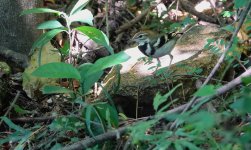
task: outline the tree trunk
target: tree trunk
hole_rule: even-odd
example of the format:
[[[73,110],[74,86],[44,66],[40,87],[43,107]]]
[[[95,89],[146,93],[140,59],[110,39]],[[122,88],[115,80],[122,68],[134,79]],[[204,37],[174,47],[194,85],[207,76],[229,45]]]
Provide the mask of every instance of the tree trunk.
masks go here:
[[[43,0],[31,0],[33,1],[25,0],[1,0],[0,7],[0,19],[1,17],[0,26],[0,46],[2,46],[23,54],[28,55],[30,51],[30,49],[33,43],[39,36],[39,35],[43,32],[36,29],[36,25],[41,22],[42,22],[44,18],[43,19],[44,16],[40,14],[39,15],[35,14],[20,16],[20,13],[24,10],[38,7],[42,7],[43,2],[41,1]]]

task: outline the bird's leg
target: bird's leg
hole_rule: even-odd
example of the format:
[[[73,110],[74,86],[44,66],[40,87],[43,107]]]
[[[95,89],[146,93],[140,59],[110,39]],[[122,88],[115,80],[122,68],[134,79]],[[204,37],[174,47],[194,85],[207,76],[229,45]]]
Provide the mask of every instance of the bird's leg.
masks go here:
[[[157,64],[156,68],[154,72],[156,73],[156,71],[157,71],[160,66],[161,68],[161,63],[158,57],[157,59]]]

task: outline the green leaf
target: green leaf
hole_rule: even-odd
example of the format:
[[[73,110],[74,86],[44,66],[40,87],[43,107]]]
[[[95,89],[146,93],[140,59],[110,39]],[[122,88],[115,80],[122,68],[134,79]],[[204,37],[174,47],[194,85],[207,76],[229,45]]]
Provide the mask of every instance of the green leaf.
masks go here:
[[[69,17],[71,23],[74,22],[79,22],[86,23],[92,26],[93,26],[93,16],[91,12],[92,11],[87,10],[89,9],[85,9],[80,11],[79,11],[70,16]]]
[[[53,29],[57,28],[64,27],[59,21],[55,20],[49,20],[51,21],[47,21],[42,23],[37,26],[37,29]]]
[[[247,0],[234,0],[234,7],[238,9],[239,8],[247,6],[249,1]]]
[[[45,64],[36,69],[33,73],[32,71],[32,75],[39,77],[52,78],[72,78],[80,80],[81,78],[80,74],[77,69],[70,64],[59,62],[53,62],[51,63]]]
[[[181,140],[180,144],[181,143],[184,147],[186,147],[191,150],[199,150],[201,149],[197,147],[197,146],[190,142],[186,140]]]
[[[67,40],[64,44],[62,48],[60,48],[60,52],[64,55],[67,56],[69,53],[70,46],[70,42]]]
[[[161,96],[158,92],[154,98],[153,104],[154,108],[155,112],[156,111],[158,110],[160,105],[165,102],[166,102],[167,98],[179,87],[183,84],[178,84],[177,86],[173,88],[173,89],[163,96]]]
[[[70,13],[70,15],[74,15],[72,14],[76,13],[86,6],[88,4],[89,0],[78,0],[78,1],[73,8]]]
[[[15,124],[9,119],[6,117],[1,117],[1,118],[10,128],[20,132],[23,133],[25,133],[29,130],[26,130],[23,128]]]
[[[109,41],[106,35],[101,31],[93,27],[85,26],[80,26],[82,27],[74,28],[77,30],[81,32],[97,43],[101,45],[102,45],[107,48],[110,53],[112,54],[114,53],[112,48],[110,46]]]
[[[58,150],[63,148],[63,146],[61,144],[57,143],[49,150]]]
[[[223,29],[230,32],[234,32],[235,28],[233,25],[228,25],[221,28]]]
[[[13,106],[16,113],[17,111],[17,113],[22,115],[25,114],[29,113],[31,112],[22,108],[18,105],[14,104],[14,106]]]
[[[94,106],[100,115],[102,119],[107,121],[108,122],[114,127],[118,127],[119,120],[118,119],[118,113],[115,108],[110,105],[111,104],[105,103],[97,103],[99,104],[95,104]],[[106,114],[109,112],[109,115]],[[110,118],[107,118],[108,117]]]
[[[223,17],[227,17],[228,18],[232,16],[233,14],[233,12],[229,11],[223,11],[222,13]]]
[[[198,96],[207,96],[211,95],[216,94],[216,91],[214,86],[212,85],[206,85],[202,87],[193,95]]]
[[[42,90],[43,94],[47,94],[60,93],[73,93],[73,91],[64,87],[58,86],[51,86],[45,85],[47,86],[43,86]]]
[[[236,110],[240,113],[242,114],[251,113],[251,90],[249,88],[245,87],[242,94],[241,98],[229,106],[232,108]]]
[[[50,41],[54,36],[61,32],[66,31],[62,29],[54,29],[50,31],[43,34],[34,42],[32,46],[31,51],[31,52],[35,51],[33,50],[37,48],[42,48],[43,46],[44,45]]]
[[[250,84],[251,82],[251,77],[244,77],[240,79],[242,80],[241,81],[246,85]]]
[[[38,13],[54,13],[58,15],[60,15],[62,12],[47,8],[33,8],[35,9],[30,9],[22,11],[20,15],[24,15]]]
[[[113,66],[121,63],[126,61],[131,57],[125,53],[126,52],[122,52],[124,51],[120,52],[116,54],[111,55],[103,58],[98,59],[91,68],[90,70],[89,68],[87,75],[85,76],[89,76],[97,72],[101,72],[100,71]]]
[[[183,150],[180,140],[175,140],[174,144],[175,150]]]
[[[185,118],[188,123],[193,126],[193,127],[196,131],[200,131],[200,132],[209,130],[210,129],[214,127],[212,126],[214,126],[216,122],[215,120],[215,116],[212,114],[208,112],[204,111],[201,111],[195,114]]]
[[[86,123],[87,128],[92,137],[94,137],[94,134],[91,128],[91,124],[92,118],[91,120],[92,116],[91,118],[92,114],[93,107],[94,106],[90,105],[86,107],[86,111],[85,115]]]
[[[99,80],[103,73],[103,70],[101,70],[92,74],[87,74],[88,70],[92,68],[94,65],[95,64],[86,63],[82,65],[78,68],[78,69],[80,73],[81,77],[81,78],[82,94],[86,94],[94,84],[96,82]]]

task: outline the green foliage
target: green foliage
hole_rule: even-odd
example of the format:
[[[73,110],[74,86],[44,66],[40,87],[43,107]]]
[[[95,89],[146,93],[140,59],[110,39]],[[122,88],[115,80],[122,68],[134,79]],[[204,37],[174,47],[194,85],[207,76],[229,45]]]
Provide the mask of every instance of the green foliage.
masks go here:
[[[92,26],[93,24],[93,16],[92,14],[89,10],[85,9],[86,10],[82,10],[75,13],[70,16],[69,17],[69,22],[70,24],[74,22],[79,22],[86,23]]]
[[[7,138],[1,139],[0,140],[0,145],[9,141],[16,142],[18,142],[17,146],[15,148],[19,150],[20,150],[24,149],[25,145],[28,141],[30,137],[32,134],[32,132],[21,127],[15,124],[9,119],[6,117],[1,117],[1,121],[2,119],[13,131],[14,129],[14,132],[6,137]]]
[[[88,4],[89,0],[79,0],[75,5],[72,10],[71,9],[70,15],[74,15],[72,14],[79,12]]]
[[[214,85],[206,85],[202,87],[193,95],[198,96],[207,96],[216,94],[216,91]]]
[[[239,8],[241,8],[247,6],[247,5],[249,1],[247,0],[234,0],[234,7],[238,9]]]
[[[59,21],[55,20],[49,20],[51,21],[47,21],[42,23],[37,26],[37,29],[49,29],[62,28],[63,26]]]
[[[84,125],[84,123],[77,118],[75,117],[62,117],[58,118],[54,120],[53,121],[49,126],[50,130],[53,131],[60,131],[62,135],[63,134],[65,133],[63,132],[72,131],[76,133],[78,133],[80,129],[83,129]]]
[[[161,113],[170,106],[171,103],[167,105],[166,105],[160,109],[159,110],[160,105],[167,101],[167,99],[176,89],[182,85],[183,84],[179,84],[171,90],[166,94],[162,96],[158,93],[156,95],[154,99],[153,104],[154,110],[158,112],[159,113]]]
[[[64,87],[58,86],[52,86],[46,85],[48,86],[44,86],[42,89],[42,93],[45,94],[62,93],[73,93],[73,91],[68,89]]]
[[[61,29],[54,29],[41,35],[38,40],[36,40],[32,46],[31,50],[31,54],[36,48],[42,49],[41,48],[47,43],[55,36],[59,33],[67,30]]]
[[[112,48],[110,47],[109,40],[105,34],[101,31],[95,28],[87,26],[80,26],[82,27],[74,28],[77,30],[81,32],[97,43],[102,45],[106,47],[112,55],[114,53]]]
[[[51,63],[45,64],[36,69],[32,74],[33,75],[38,77],[51,78],[71,78],[80,80],[81,78],[80,74],[77,69],[70,64],[59,62],[55,62]]]
[[[83,132],[85,130],[93,137],[102,133],[106,132],[108,128],[117,128],[119,123],[118,114],[114,106],[104,102],[94,102],[88,105],[84,100],[86,95],[91,88],[101,77],[105,69],[112,67],[126,61],[130,58],[126,53],[122,52],[114,54],[113,50],[109,43],[109,40],[103,32],[93,27],[85,26],[81,26],[74,29],[81,32],[98,44],[103,45],[112,55],[97,60],[94,64],[87,63],[77,67],[73,66],[73,65],[61,62],[56,62],[45,64],[37,68],[31,75],[44,78],[52,78],[69,79],[69,81],[76,80],[80,82],[80,87],[78,90],[57,86],[48,85],[43,87],[42,90],[43,94],[63,93],[71,95],[74,102],[82,107],[78,110],[82,115],[79,117],[73,116],[75,115],[60,117],[54,120],[49,126],[50,132],[58,133],[59,136],[64,137],[66,132],[73,131],[74,133]],[[70,33],[72,32],[71,25],[74,22],[81,22],[89,25],[93,25],[93,14],[88,10],[83,8],[88,4],[89,0],[79,0],[68,15],[66,13],[46,8],[37,8],[23,11],[20,15],[25,15],[35,13],[52,13],[65,19],[66,23],[66,27],[56,20],[47,21],[38,25],[37,29],[50,29],[49,31],[41,35],[34,43],[32,47],[32,53],[37,47],[41,52],[42,47],[58,34],[62,32],[68,33],[69,39],[71,39]],[[33,133],[32,132],[14,124],[7,117],[2,117],[2,120],[12,129],[16,131],[6,138],[0,140],[0,144],[10,141],[19,143],[16,148],[21,149],[25,148],[27,141],[28,143],[30,137]],[[67,41],[63,48],[59,50],[62,56],[67,56],[72,47]],[[57,149],[61,147],[61,145],[57,143],[53,145],[54,138],[45,148],[47,149],[53,146],[52,149]],[[25,113],[18,107],[16,107],[20,113]],[[46,132],[40,133],[45,134]],[[75,141],[78,140],[76,137]]]
[[[96,137],[95,136],[103,133],[106,132],[107,125],[106,125],[107,123],[109,127],[118,127],[118,115],[116,109],[108,104],[109,103],[95,103],[97,104],[89,105],[85,108],[83,112],[83,115],[86,119],[86,123],[85,121],[89,134],[94,137]]]

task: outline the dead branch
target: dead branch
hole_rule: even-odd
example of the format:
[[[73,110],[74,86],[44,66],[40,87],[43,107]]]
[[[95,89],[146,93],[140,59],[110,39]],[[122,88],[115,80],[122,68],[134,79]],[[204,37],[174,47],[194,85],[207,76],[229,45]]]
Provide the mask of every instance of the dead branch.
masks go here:
[[[187,12],[195,16],[204,21],[216,24],[218,23],[217,18],[214,18],[203,13],[201,13],[197,11],[194,9],[194,5],[190,2],[186,0],[180,0],[180,4],[182,9],[183,9]]]
[[[131,27],[136,23],[140,21],[144,17],[154,8],[151,7],[146,10],[142,12],[142,14],[134,18],[134,19],[127,23],[119,27],[119,29],[114,32],[117,34],[118,34],[124,31],[125,30],[129,29]]]

